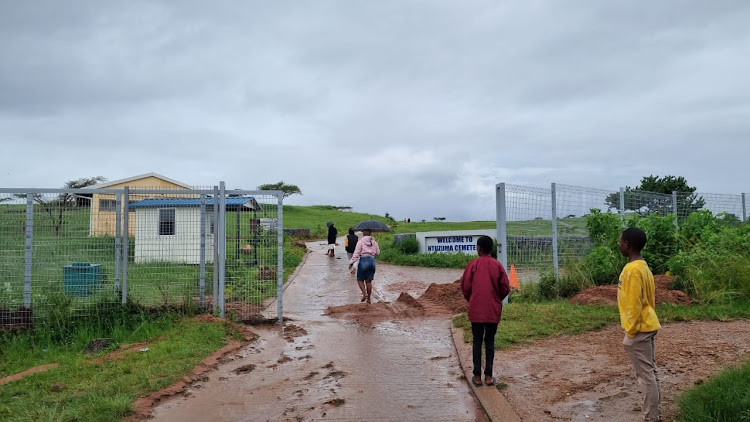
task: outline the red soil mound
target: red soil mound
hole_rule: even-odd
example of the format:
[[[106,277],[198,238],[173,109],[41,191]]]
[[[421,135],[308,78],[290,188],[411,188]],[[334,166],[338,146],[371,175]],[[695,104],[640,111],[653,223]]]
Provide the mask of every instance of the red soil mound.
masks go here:
[[[402,304],[408,307],[421,308],[425,307],[416,299],[408,293],[402,292],[399,297],[396,301],[396,303]]]
[[[360,323],[368,323],[390,319],[404,319],[452,315],[466,311],[468,305],[460,289],[460,280],[449,284],[431,284],[422,296],[415,298],[406,292],[402,292],[396,301],[391,304],[380,302],[369,304],[363,303],[329,307],[326,311],[327,315],[352,319]]]
[[[598,304],[613,305],[617,304],[617,295],[618,285],[606,285],[593,287],[585,290],[570,299],[570,303],[589,305]],[[672,290],[668,287],[675,278],[663,275],[658,275],[654,277],[655,281],[656,304],[673,303],[683,305],[690,305],[693,301],[687,294],[679,290]]]
[[[455,314],[464,312],[468,309],[468,304],[462,293],[460,285],[460,280],[457,280],[449,284],[431,284],[425,292],[419,299],[420,303],[430,302],[449,311],[450,313]]]

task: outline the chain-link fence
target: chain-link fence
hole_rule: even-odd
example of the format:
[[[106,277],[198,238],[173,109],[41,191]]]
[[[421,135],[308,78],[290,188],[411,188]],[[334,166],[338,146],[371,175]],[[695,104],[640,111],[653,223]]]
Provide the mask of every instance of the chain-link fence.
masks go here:
[[[282,193],[274,191],[226,191],[222,182],[219,186],[189,189],[174,189],[137,187],[73,189],[0,189],[0,329],[27,327],[39,322],[92,314],[130,302],[149,308],[195,309],[208,311],[242,320],[260,313],[265,300],[280,294],[283,281]],[[279,296],[276,315],[281,319],[282,301]]]
[[[559,273],[559,268],[570,262],[584,258],[593,247],[587,231],[586,218],[593,209],[618,214],[623,218],[633,215],[646,216],[653,213],[661,215],[676,215],[675,225],[697,210],[708,210],[719,217],[736,221],[747,221],[746,194],[720,194],[697,192],[692,193],[674,192],[670,195],[623,188],[608,190],[551,183],[550,188],[543,188],[500,183],[497,187],[497,206],[498,242],[502,245],[499,258],[505,266],[514,265],[522,281],[533,281],[546,272]]]

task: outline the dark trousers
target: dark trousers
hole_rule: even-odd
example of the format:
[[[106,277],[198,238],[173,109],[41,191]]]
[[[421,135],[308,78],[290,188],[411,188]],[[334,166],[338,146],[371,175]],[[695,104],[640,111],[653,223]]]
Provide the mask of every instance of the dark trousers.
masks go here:
[[[473,372],[474,376],[481,376],[481,352],[483,341],[485,345],[485,369],[484,374],[487,376],[492,376],[494,359],[494,340],[498,325],[497,323],[476,323],[472,322],[473,346],[473,363],[474,367]]]

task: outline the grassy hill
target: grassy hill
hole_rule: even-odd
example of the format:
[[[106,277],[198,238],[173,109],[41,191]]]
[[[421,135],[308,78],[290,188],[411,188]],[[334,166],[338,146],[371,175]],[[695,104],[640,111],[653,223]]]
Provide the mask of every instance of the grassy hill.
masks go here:
[[[392,224],[389,220],[382,216],[371,214],[343,211],[341,211],[332,206],[325,205],[305,206],[299,206],[285,205],[283,208],[283,226],[286,228],[300,228],[304,227],[309,228],[313,236],[325,237],[327,233],[327,229],[326,222],[333,221],[338,230],[340,235],[345,234],[349,227],[352,227],[358,223],[365,220],[378,220],[388,224]]]
[[[312,235],[318,237],[324,237],[327,232],[326,221],[333,221],[339,230],[339,234],[345,234],[347,229],[364,220],[372,219],[382,221],[391,227],[392,233],[409,233],[435,231],[458,230],[496,229],[496,221],[438,222],[418,222],[404,223],[400,221],[393,221],[379,215],[344,211],[339,210],[332,206],[321,205],[311,206],[292,206],[286,205],[284,209],[284,227],[288,228],[309,227]],[[507,230],[509,235],[541,236],[548,236],[552,234],[552,222],[548,220],[531,220],[527,221],[512,221],[507,223]],[[567,218],[558,220],[558,234],[563,235],[587,235],[586,218]]]

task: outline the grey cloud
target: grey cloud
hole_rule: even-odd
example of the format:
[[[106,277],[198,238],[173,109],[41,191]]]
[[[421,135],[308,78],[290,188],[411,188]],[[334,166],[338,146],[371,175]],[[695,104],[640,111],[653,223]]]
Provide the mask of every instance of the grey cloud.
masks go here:
[[[196,185],[224,179],[233,187],[251,188],[280,178],[300,185],[306,195],[289,200],[293,203],[343,203],[361,210],[430,219],[438,212],[450,218],[493,218],[494,184],[500,181],[547,186],[552,181],[606,188],[635,183],[645,174],[679,173],[703,190],[734,192],[750,190],[745,181],[728,176],[745,168],[750,130],[750,88],[744,82],[750,71],[750,5],[742,1],[666,1],[648,5],[594,1],[474,2],[391,1],[379,2],[179,2],[3,2],[0,11],[0,144],[14,158],[0,175],[0,185],[58,186],[70,178],[102,174],[114,179],[153,170]]]

